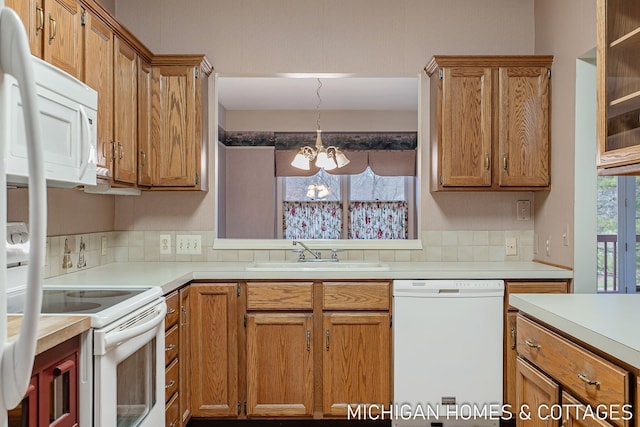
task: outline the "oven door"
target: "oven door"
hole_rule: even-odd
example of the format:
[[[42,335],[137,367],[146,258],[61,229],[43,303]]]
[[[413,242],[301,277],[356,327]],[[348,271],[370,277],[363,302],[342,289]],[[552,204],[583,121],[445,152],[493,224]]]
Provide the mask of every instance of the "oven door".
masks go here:
[[[94,331],[94,411],[95,427],[116,427],[137,426],[154,427],[164,425],[164,319],[166,312],[166,303],[161,299],[104,328]]]

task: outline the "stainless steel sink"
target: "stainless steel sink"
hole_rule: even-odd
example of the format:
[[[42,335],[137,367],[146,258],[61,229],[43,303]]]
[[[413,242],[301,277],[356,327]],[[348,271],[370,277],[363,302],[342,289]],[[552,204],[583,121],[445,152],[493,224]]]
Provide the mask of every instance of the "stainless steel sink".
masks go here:
[[[354,262],[350,261],[342,262],[302,262],[292,261],[290,262],[257,262],[246,267],[246,271],[347,271],[387,271],[390,269],[389,265],[376,262]]]

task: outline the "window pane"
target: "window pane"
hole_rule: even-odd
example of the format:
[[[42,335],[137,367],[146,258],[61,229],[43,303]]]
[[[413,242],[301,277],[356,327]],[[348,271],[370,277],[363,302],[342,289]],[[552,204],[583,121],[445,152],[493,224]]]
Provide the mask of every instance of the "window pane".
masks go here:
[[[285,239],[340,239],[342,227],[342,208],[340,202],[284,202],[283,210],[284,212],[284,235]]]
[[[406,177],[400,176],[378,176],[368,167],[362,174],[350,176],[350,201],[406,201],[405,192],[405,185]]]
[[[317,174],[309,177],[284,177],[284,201],[340,201],[340,176],[327,174],[324,170],[320,170]]]
[[[598,247],[597,254],[597,288],[598,292],[611,292],[616,290],[617,286],[618,223],[618,177],[614,176],[598,176],[597,217],[597,243]]]

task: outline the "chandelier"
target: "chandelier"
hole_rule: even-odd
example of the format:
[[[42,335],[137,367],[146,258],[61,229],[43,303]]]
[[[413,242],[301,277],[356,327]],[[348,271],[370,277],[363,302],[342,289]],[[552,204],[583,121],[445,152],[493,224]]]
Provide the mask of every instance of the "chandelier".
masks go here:
[[[301,147],[291,164],[294,167],[305,170],[309,170],[311,161],[315,160],[315,166],[327,170],[331,170],[336,168],[340,168],[346,165],[351,161],[335,146],[324,147],[321,140],[320,117],[320,105],[322,101],[320,95],[320,90],[322,86],[321,80],[318,77],[318,87],[316,92],[318,100],[317,109],[317,134],[315,147],[307,146]]]

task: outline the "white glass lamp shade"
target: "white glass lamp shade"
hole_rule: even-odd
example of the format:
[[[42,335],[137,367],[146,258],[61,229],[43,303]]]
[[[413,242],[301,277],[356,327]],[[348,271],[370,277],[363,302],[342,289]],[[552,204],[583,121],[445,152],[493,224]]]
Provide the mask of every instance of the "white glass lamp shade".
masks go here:
[[[336,150],[335,157],[338,169],[350,163],[350,161],[346,156],[345,154],[340,151]]]
[[[310,169],[310,163],[308,157],[304,154],[302,150],[299,150],[301,151],[297,153],[295,157],[291,163],[291,165],[299,169],[308,170]]]
[[[331,170],[336,168],[337,166],[336,161],[331,158],[327,155],[327,152],[323,150],[318,153],[316,159],[315,165],[320,168],[322,168],[326,170]]]

